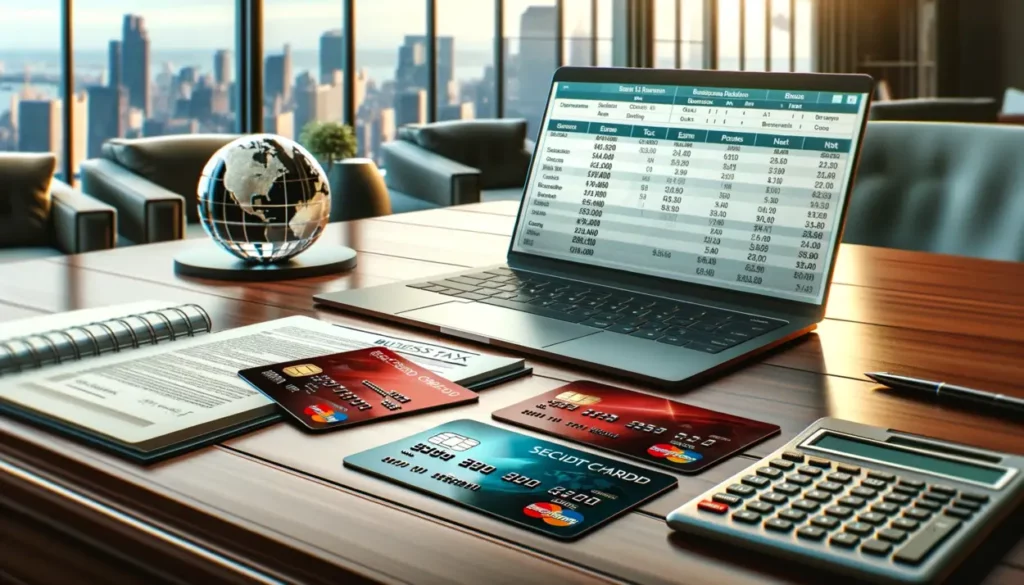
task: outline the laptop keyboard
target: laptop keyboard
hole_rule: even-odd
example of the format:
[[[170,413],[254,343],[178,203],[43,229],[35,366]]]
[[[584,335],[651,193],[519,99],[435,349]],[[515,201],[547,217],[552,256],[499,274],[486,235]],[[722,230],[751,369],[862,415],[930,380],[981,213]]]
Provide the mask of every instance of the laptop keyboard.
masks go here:
[[[684,302],[628,292],[621,290],[513,270],[501,267],[439,280],[407,285],[415,288],[593,327],[607,331],[651,340],[696,351],[716,353],[786,325],[785,321]]]

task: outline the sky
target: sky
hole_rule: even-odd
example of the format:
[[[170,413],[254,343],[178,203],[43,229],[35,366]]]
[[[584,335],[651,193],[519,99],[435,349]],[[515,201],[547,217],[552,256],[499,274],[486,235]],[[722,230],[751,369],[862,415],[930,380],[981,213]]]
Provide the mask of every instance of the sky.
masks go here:
[[[126,12],[144,16],[154,46],[166,49],[214,49],[234,45],[235,0],[75,0],[74,5],[74,42],[77,49],[104,49],[110,39],[120,38],[122,17]],[[317,49],[320,33],[327,29],[341,27],[341,0],[265,0],[264,30],[266,46],[279,46],[289,41],[295,49]],[[60,41],[60,0],[0,0],[0,49],[54,49]],[[390,48],[400,43],[405,34],[422,33],[425,28],[425,10],[423,0],[361,0],[358,5],[356,28],[364,33],[357,39],[361,46]],[[485,0],[439,0],[439,32],[458,35],[465,42],[487,47],[493,37],[493,28],[479,24],[493,22],[493,4]],[[544,3],[536,0],[526,0],[525,5]]]
[[[105,49],[109,40],[120,38],[122,17],[129,12],[144,16],[154,49],[207,49],[230,48],[234,46],[235,0],[74,0],[74,41],[76,50]],[[341,0],[265,0],[264,44],[267,49],[289,43],[297,50],[317,49],[320,34],[326,29],[341,27]],[[59,44],[60,26],[60,0],[0,0],[0,50],[56,50]],[[426,20],[424,0],[357,0],[356,11],[357,45],[361,47],[392,48],[401,43],[404,34],[423,34]],[[438,0],[438,34],[455,36],[457,47],[487,49],[491,47],[493,36],[494,0]],[[740,0],[720,0],[720,54],[732,52],[731,46],[738,45],[737,25]],[[590,37],[590,0],[564,0],[565,31]],[[505,37],[519,36],[519,16],[530,5],[554,5],[553,0],[505,0]],[[674,0],[655,0],[657,38],[673,39],[675,27]],[[747,47],[763,46],[763,27],[751,25],[764,17],[764,0],[747,0]],[[693,39],[701,35],[699,10],[703,0],[683,0],[684,35]],[[611,38],[611,0],[599,0],[598,38]],[[774,0],[773,13],[788,9],[788,1]],[[798,12],[810,4],[811,0],[798,0]],[[809,26],[809,19],[798,19],[798,26]]]

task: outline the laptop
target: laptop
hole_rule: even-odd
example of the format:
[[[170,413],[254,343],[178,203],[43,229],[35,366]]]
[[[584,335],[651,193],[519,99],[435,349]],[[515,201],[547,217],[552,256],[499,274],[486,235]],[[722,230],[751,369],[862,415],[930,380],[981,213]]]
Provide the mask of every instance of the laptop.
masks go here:
[[[715,372],[810,332],[823,317],[873,86],[869,76],[849,75],[562,67],[555,72],[505,264],[462,270],[423,280],[315,295],[320,304],[662,385],[676,385]]]

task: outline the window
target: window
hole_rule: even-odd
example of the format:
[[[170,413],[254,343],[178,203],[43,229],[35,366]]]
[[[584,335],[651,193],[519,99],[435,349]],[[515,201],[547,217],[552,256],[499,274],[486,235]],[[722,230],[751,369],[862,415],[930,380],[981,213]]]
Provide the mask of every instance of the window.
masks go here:
[[[420,0],[359,0],[356,5],[355,29],[356,39],[356,75],[354,79],[357,119],[356,129],[360,155],[379,159],[379,145],[394,138],[397,128],[406,124],[427,122],[429,118],[427,97],[429,65],[427,58],[426,3]],[[442,43],[438,42],[436,57],[443,60]],[[454,58],[450,43],[447,47],[449,63]]]
[[[536,137],[544,111],[553,73],[557,66],[557,7],[555,2],[538,0],[506,0],[503,15],[505,31],[505,116],[523,118],[528,120],[528,136]]]
[[[742,68],[748,71],[766,71],[766,4],[771,0],[745,0],[743,17],[744,29],[744,46]]]
[[[677,0],[655,0],[653,7],[654,32],[655,36],[653,45],[654,55],[654,67],[659,68],[677,68],[677,62],[676,58],[678,43],[677,33],[676,29],[679,16],[677,12]]]
[[[592,40],[594,36],[593,23],[593,4],[591,0],[563,0],[563,38],[562,61],[564,65],[577,66],[591,66],[595,64],[594,46]]]
[[[61,80],[61,1],[45,0],[29,3],[18,0],[0,0],[0,151],[53,152],[58,158],[58,174],[62,168],[60,160],[63,156]],[[75,157],[81,157],[84,153],[76,152]]]
[[[681,0],[679,9],[681,43],[680,52],[680,68],[701,69],[706,67],[705,40],[705,0]]]
[[[312,121],[342,121],[344,91],[342,16],[342,4],[340,0],[306,2],[297,10],[295,0],[264,0],[264,23],[262,67],[263,71],[263,95],[262,114],[264,131],[299,140],[303,128]]]
[[[715,25],[718,37],[718,69],[737,69],[751,71],[764,71],[770,66],[771,71],[812,71],[813,15],[814,0],[717,0],[718,19]],[[703,0],[684,0],[684,6],[693,6],[694,11],[699,11]],[[694,23],[683,16],[684,31],[689,21],[691,28]]]
[[[705,69],[704,26],[704,13],[705,0],[655,0],[653,7],[654,30],[655,36],[653,44],[654,56],[654,66],[660,68]]]
[[[615,32],[613,25],[613,6],[617,0],[597,0],[597,10],[598,8],[597,21],[596,41],[597,47],[597,65],[601,66],[624,65],[615,61],[613,53],[614,49],[613,42]]]
[[[740,53],[740,18],[741,0],[718,0],[717,29],[718,46],[717,51],[717,69],[724,70],[741,70]]]
[[[140,2],[128,0],[80,0],[74,3],[73,25],[76,104],[85,115],[75,120],[75,152],[83,140],[88,157],[98,156],[103,143],[113,137],[141,137],[210,132],[234,132],[236,128],[234,71],[235,67],[235,3],[231,0],[185,0]]]
[[[790,12],[790,0],[770,0],[771,36],[771,70],[776,71],[791,71],[790,56],[790,29],[792,16]]]
[[[814,0],[796,0],[796,27],[795,34],[796,56],[795,61],[796,71],[809,72],[814,70],[813,59],[813,6]]]
[[[437,0],[437,86],[438,90],[437,119],[441,121],[452,120],[496,117],[496,90],[494,60],[494,29],[495,7],[493,0]]]

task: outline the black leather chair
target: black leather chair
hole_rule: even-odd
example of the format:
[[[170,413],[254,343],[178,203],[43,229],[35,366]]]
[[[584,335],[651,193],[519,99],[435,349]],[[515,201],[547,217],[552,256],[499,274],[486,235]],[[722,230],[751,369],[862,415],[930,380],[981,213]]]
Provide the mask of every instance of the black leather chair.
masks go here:
[[[468,121],[454,121],[401,127],[396,140],[382,145],[382,159],[387,172],[385,180],[392,193],[392,202],[403,193],[433,207],[488,201],[520,200],[534,145],[527,138],[527,121],[515,119],[484,119]]]
[[[113,139],[105,143],[99,158],[86,161],[81,164],[83,191],[119,209],[119,241],[121,245],[137,244],[206,236],[198,217],[197,186],[202,170],[215,152],[239,136],[223,134],[195,134],[135,139]],[[392,193],[392,212],[424,208],[420,206],[403,206]],[[380,209],[379,205],[355,206],[351,209]]]
[[[114,248],[116,235],[116,212],[114,208],[76,191],[70,186],[53,178],[57,159],[51,154],[18,154],[0,153],[0,263]]]
[[[872,104],[869,113],[869,119],[881,121],[961,122],[995,123],[1000,105],[992,98],[957,98],[929,98],[877,101]]]
[[[196,192],[199,178],[205,165],[215,152],[238,136],[232,135],[201,134],[137,139],[113,139],[104,144],[101,157],[81,163],[82,190],[118,209],[118,230],[121,245],[150,243],[205,235],[199,222]]]
[[[843,242],[951,254],[999,260],[1024,261],[1024,128],[1004,125],[901,122],[869,122],[864,140],[860,164],[850,201]]]

